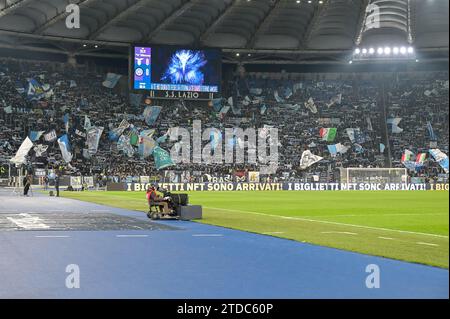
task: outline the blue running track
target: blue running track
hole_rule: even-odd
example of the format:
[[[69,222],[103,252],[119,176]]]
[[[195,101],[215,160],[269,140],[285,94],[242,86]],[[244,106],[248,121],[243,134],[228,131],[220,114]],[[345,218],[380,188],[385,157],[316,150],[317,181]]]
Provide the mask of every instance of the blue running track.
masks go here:
[[[12,229],[5,226],[0,231],[0,298],[174,298],[178,299],[219,298],[393,298],[449,298],[449,274],[448,270],[407,263],[270,237],[189,222],[160,222],[178,229],[140,230],[117,230],[65,231]],[[28,214],[63,214],[67,217],[74,213],[101,214],[107,213],[138,219],[144,223],[151,223],[143,213],[130,211],[61,198],[51,198],[37,195],[27,198],[15,196],[3,190],[0,194],[0,226],[10,220],[4,216],[23,218]],[[377,289],[367,289],[365,267],[370,264],[378,265],[381,272],[381,287]],[[74,263],[80,268],[80,289],[70,289],[66,288],[66,266]]]

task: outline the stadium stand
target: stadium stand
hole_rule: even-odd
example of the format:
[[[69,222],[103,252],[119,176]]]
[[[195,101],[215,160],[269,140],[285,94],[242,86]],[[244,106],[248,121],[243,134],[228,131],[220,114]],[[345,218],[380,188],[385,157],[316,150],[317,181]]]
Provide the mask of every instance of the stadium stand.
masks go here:
[[[440,150],[448,152],[448,72],[426,73],[384,74],[390,89],[384,93],[380,86],[380,79],[372,74],[311,74],[251,73],[230,77],[225,80],[224,91],[234,98],[234,108],[224,117],[219,117],[208,102],[162,102],[163,110],[154,127],[156,137],[162,136],[171,127],[191,127],[193,119],[201,120],[204,126],[222,129],[235,126],[260,128],[269,125],[279,128],[281,148],[281,163],[273,180],[308,181],[323,181],[330,182],[339,180],[338,167],[386,167],[391,162],[397,167],[402,167],[400,159],[406,148],[417,154],[430,148],[430,138],[426,123],[431,122]],[[65,115],[70,117],[69,134],[74,156],[71,166],[64,165],[58,145],[55,141],[48,143],[48,159],[32,153],[32,163],[40,163],[39,168],[60,168],[70,175],[95,175],[97,181],[122,181],[132,176],[165,176],[163,172],[156,170],[152,158],[141,159],[137,152],[130,157],[117,150],[117,142],[110,140],[107,135],[125,119],[138,131],[149,129],[142,116],[145,98],[135,95],[139,103],[134,103],[120,82],[114,89],[103,87],[105,74],[65,64],[8,59],[0,59],[0,101],[2,106],[0,116],[3,128],[0,138],[1,161],[5,166],[27,136],[32,132],[48,132],[54,129],[58,136],[65,133]],[[249,171],[258,169],[251,165],[209,165],[179,164],[175,169],[180,172],[189,171],[183,178],[187,181],[200,181],[205,174],[221,176],[238,171]],[[94,125],[104,127],[97,154],[91,158],[84,158],[83,153],[86,132],[82,126],[86,115]],[[337,127],[337,135],[333,143],[341,143],[347,151],[333,156],[327,148],[331,143],[320,139],[320,128]],[[325,159],[307,171],[299,169],[301,153],[308,148]],[[410,176],[435,179],[444,173],[437,163],[430,161],[422,168]],[[31,99],[27,90],[29,79],[35,79],[52,92],[46,97]],[[401,134],[387,133],[385,111],[389,118],[403,118],[399,125],[404,130]],[[352,142],[345,131],[349,128],[360,128],[362,141]],[[383,93],[387,98],[386,106],[381,102]],[[380,149],[380,145],[388,145],[387,150]],[[167,141],[166,150],[174,145]]]

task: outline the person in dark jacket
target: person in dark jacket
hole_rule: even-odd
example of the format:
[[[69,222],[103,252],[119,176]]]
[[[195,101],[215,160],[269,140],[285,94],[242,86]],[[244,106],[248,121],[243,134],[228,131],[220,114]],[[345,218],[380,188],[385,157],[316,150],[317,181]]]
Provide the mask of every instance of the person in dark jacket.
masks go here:
[[[56,193],[56,197],[59,197],[59,185],[60,187],[59,182],[60,184],[59,176],[60,175],[56,174],[55,179],[55,185]]]
[[[28,196],[28,193],[31,186],[32,178],[31,180],[31,175],[26,175],[28,176],[24,177],[23,181],[24,189],[24,196]]]

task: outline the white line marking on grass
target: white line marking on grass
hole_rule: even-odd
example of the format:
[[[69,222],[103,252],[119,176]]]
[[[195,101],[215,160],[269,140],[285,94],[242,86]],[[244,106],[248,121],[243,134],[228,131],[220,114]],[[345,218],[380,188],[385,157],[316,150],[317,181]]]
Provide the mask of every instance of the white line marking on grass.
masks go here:
[[[316,220],[304,218],[296,217],[290,217],[275,215],[268,214],[256,212],[237,210],[224,209],[220,208],[208,207],[203,207],[207,209],[212,209],[224,211],[243,213],[251,214],[269,217],[285,219],[291,220],[295,220],[309,222],[320,223],[333,225],[344,226],[359,228],[382,231],[409,234],[428,236],[448,239],[449,236],[434,234],[424,233],[409,231],[390,229],[386,228],[366,226],[335,222],[327,221]]]
[[[380,237],[382,236],[378,237],[379,239],[388,240],[394,240],[394,238],[386,237]]]
[[[281,234],[285,234],[285,232],[265,232],[261,234],[266,235],[272,235]]]
[[[347,232],[331,231],[327,232],[320,232],[323,234],[338,234],[353,235],[358,235],[357,233]]]
[[[195,234],[191,236],[195,237],[223,237],[223,235],[221,234]]]
[[[150,236],[147,235],[116,235],[117,238],[146,238]]]
[[[35,238],[70,238],[70,236],[35,236]]]
[[[396,214],[379,214],[373,213],[375,214],[350,214],[334,215],[330,215],[310,216],[303,216],[303,218],[319,218],[340,217],[375,217],[384,216],[388,217],[399,216],[445,216],[449,214],[441,213],[424,213],[420,214],[418,213],[414,213],[400,214],[402,213]]]
[[[436,247],[440,245],[436,244],[435,244],[423,242],[418,242],[415,244],[421,245],[432,246]]]

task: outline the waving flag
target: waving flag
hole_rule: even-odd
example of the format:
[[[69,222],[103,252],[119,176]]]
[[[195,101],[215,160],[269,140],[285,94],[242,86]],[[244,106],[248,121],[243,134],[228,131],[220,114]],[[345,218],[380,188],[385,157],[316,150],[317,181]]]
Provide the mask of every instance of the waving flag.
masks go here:
[[[429,134],[431,142],[432,141],[437,141],[437,136],[435,134],[434,130],[430,121],[427,122],[427,127]]]
[[[264,104],[262,105],[261,106],[260,111],[261,115],[265,115],[265,114],[267,111],[267,106],[268,105]]]
[[[175,165],[169,153],[163,149],[158,146],[156,146],[153,151],[153,154],[155,162],[156,169],[159,170]]]
[[[72,160],[73,156],[71,152],[70,153],[71,149],[69,141],[68,136],[65,134],[58,139],[58,142],[62,155],[63,158],[66,163],[70,163]]]
[[[219,144],[223,143],[222,142],[222,136],[221,132],[218,132],[214,130],[212,132],[211,130],[210,136],[211,150],[213,151],[217,150],[215,149],[221,146]]]
[[[403,132],[404,131],[403,129],[399,127],[399,124],[402,120],[402,118],[391,118],[387,120],[387,124],[391,127],[391,132],[394,134],[398,134]]]
[[[435,161],[439,163],[439,165],[443,168],[446,173],[449,173],[449,160],[447,155],[440,150],[438,149],[430,149],[429,152],[435,160]]]
[[[146,123],[150,126],[153,126],[157,120],[161,112],[162,108],[163,107],[157,106],[147,106],[144,111],[143,115]]]
[[[69,131],[69,114],[66,113],[63,118],[63,123],[64,121],[66,133],[70,132]]]
[[[140,156],[145,159],[151,155],[153,151],[156,146],[156,143],[153,137],[155,130],[145,130],[140,133],[139,140],[139,147],[138,151]]]
[[[323,158],[319,156],[312,154],[311,151],[308,150],[303,152],[300,164],[300,169],[303,170],[307,169],[308,168],[318,162],[322,160]]]
[[[130,139],[128,136],[122,135],[119,139],[119,140],[117,144],[117,149],[120,151],[124,152],[127,156],[131,158],[135,154],[135,150],[131,144],[130,143]]]
[[[118,125],[120,126],[116,128],[111,130],[109,133],[109,139],[112,141],[118,141],[119,137],[124,133],[124,131],[130,127],[130,123],[125,119]]]
[[[337,153],[337,149],[336,145],[329,145],[327,146],[330,153],[332,157],[336,157],[338,152]]]
[[[118,74],[112,73],[108,73],[104,82],[102,83],[104,87],[112,89],[115,87],[122,76]]]
[[[85,114],[84,124],[84,128],[86,131],[90,129],[92,126],[91,122],[88,116],[86,115]]]
[[[29,135],[30,140],[33,142],[34,142],[40,139],[41,136],[43,135],[44,131],[31,131]]]
[[[15,156],[10,161],[15,164],[17,165],[24,164],[26,161],[26,157],[33,146],[33,144],[29,137],[27,137],[23,142],[20,147]]]
[[[332,142],[335,140],[337,133],[337,128],[322,128],[320,131],[320,136],[322,139],[323,140],[328,142]]]
[[[209,105],[214,108],[215,112],[220,112],[223,106],[223,99],[221,98],[216,98],[218,99],[214,99],[209,102]]]
[[[11,114],[13,111],[12,106],[6,106],[8,107],[4,107],[3,109],[6,114]]]
[[[27,98],[30,100],[39,100],[44,97],[44,90],[42,86],[38,81],[33,78],[28,81],[28,83]]]
[[[44,135],[44,140],[47,142],[53,142],[57,139],[57,135],[55,130],[53,130],[49,132]]]
[[[34,148],[34,150],[37,158],[38,157],[42,157],[47,150],[48,149],[48,145],[44,145],[40,144],[41,145],[36,145]]]
[[[313,113],[315,114],[318,113],[318,110],[313,99],[314,98],[310,98],[306,103],[305,101],[305,107]]]
[[[414,157],[414,153],[409,150],[405,150],[404,155],[403,153],[401,161],[402,163],[405,162],[412,161],[413,157]]]
[[[425,162],[427,157],[427,153],[421,153],[417,155],[416,160],[416,164],[419,165],[423,166]]]
[[[384,154],[386,148],[385,144],[381,143],[380,144],[380,153],[383,154]]]
[[[97,153],[100,139],[104,129],[103,127],[91,127],[87,132],[87,138],[86,143],[90,154],[93,155]]]
[[[328,109],[329,108],[335,105],[336,104],[341,104],[342,102],[342,94],[338,94],[338,95],[333,97],[327,105]]]
[[[280,97],[278,91],[274,91],[274,96],[275,100],[279,103],[283,103],[286,101]]]

